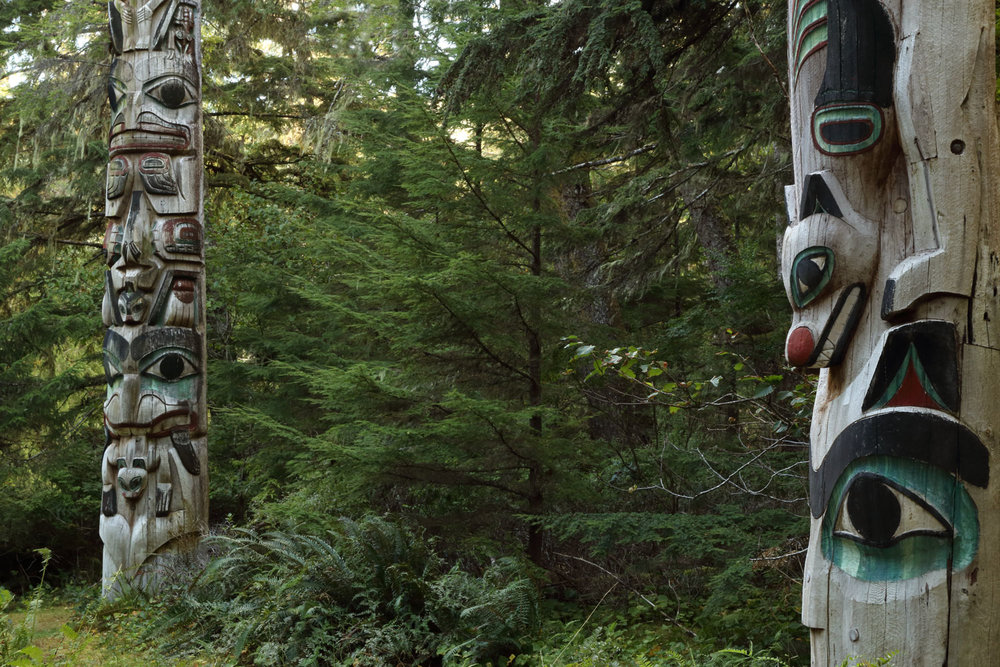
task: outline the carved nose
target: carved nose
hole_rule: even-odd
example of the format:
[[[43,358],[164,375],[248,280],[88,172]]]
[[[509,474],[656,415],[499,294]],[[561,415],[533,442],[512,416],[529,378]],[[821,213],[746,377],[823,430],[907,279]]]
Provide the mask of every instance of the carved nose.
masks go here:
[[[119,423],[124,422],[136,423],[139,419],[138,412],[141,396],[140,390],[141,386],[138,374],[126,373],[124,376],[120,392],[120,416]]]
[[[786,342],[786,357],[788,361],[792,366],[799,367],[805,366],[808,362],[814,350],[815,344],[812,333],[808,327],[801,326],[794,329],[789,335]]]

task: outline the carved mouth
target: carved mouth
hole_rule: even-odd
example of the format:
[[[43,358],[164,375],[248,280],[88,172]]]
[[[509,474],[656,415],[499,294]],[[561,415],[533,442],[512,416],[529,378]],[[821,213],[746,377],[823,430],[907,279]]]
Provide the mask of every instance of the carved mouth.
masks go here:
[[[109,152],[111,157],[126,152],[151,151],[155,150],[166,151],[187,150],[190,145],[190,137],[188,128],[182,125],[170,123],[149,112],[144,112],[139,115],[138,121],[135,127],[127,127],[123,116],[119,115],[112,126],[109,141],[110,145]]]
[[[157,415],[149,422],[115,422],[107,418],[107,408],[116,397],[112,396],[108,401],[105,407],[106,413],[105,422],[110,433],[116,437],[126,436],[145,435],[151,437],[163,437],[178,429],[196,430],[198,422],[198,416],[187,404],[170,406],[176,408],[165,411]],[[145,399],[156,398],[160,405],[167,407],[158,398],[146,395],[140,403],[140,413],[145,412],[142,408],[149,407]]]
[[[851,337],[860,317],[862,307],[866,299],[866,291],[863,284],[857,283],[845,288],[834,305],[825,327],[807,359],[802,362],[803,353],[792,349],[792,340],[800,340],[796,335],[800,330],[810,330],[805,326],[796,327],[789,338],[790,342],[786,344],[786,353],[792,365],[815,368],[834,366],[841,362]]]

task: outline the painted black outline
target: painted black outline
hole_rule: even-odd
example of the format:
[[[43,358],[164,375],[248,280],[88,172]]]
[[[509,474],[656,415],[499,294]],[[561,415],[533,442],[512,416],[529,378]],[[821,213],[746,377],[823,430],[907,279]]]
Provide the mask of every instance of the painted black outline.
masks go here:
[[[986,488],[989,482],[989,467],[990,453],[977,436],[967,426],[941,413],[928,411],[895,410],[873,414],[852,423],[837,436],[818,470],[810,470],[810,508],[814,517],[819,518],[826,510],[834,487],[846,468],[856,460],[871,456],[884,456],[906,458],[927,463],[959,477],[974,486]]]
[[[866,412],[881,399],[896,376],[908,354],[910,346],[914,347],[934,390],[943,401],[941,409],[957,414],[961,404],[961,386],[959,371],[957,328],[954,323],[943,320],[922,320],[894,328],[889,332],[862,404],[862,411]]]
[[[832,531],[833,536],[852,540],[857,543],[878,548],[888,548],[911,536],[922,535],[954,539],[954,526],[941,513],[912,491],[902,486],[896,482],[880,474],[871,472],[862,472],[855,476],[845,490],[841,505],[838,509],[838,514],[834,521],[835,526],[841,512],[845,511],[844,504],[857,480],[864,478],[872,479],[899,492],[924,509],[946,529],[938,531],[926,530],[912,530],[900,535],[896,535],[885,542],[880,542],[863,538],[859,535],[836,530]]]
[[[852,311],[848,316],[841,339],[835,342],[833,351],[828,362],[828,366],[838,365],[842,360],[857,324],[861,317],[864,305],[867,300],[867,291],[864,283],[854,283],[843,288],[814,348],[813,352],[803,366],[810,367],[816,362],[823,349],[823,345],[826,341],[832,328],[845,304],[846,299],[854,288],[860,289],[860,295]]]

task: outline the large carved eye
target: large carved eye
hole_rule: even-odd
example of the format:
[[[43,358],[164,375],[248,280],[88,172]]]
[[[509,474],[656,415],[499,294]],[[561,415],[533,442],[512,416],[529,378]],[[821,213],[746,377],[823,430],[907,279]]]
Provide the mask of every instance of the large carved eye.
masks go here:
[[[152,356],[151,360],[142,366],[141,371],[144,375],[172,382],[191,376],[198,373],[195,360],[191,357],[189,352],[176,349],[162,351]]]
[[[197,99],[197,92],[190,82],[177,75],[168,75],[154,80],[146,88],[145,93],[153,99],[168,108],[175,109],[194,103]]]
[[[834,268],[834,253],[829,247],[815,246],[800,252],[794,260],[791,271],[792,294],[796,305],[801,308],[805,306],[819,296],[829,281]]]
[[[976,508],[961,482],[941,468],[915,460],[891,457],[874,457],[855,462],[845,470],[831,497],[822,531],[822,548],[825,557],[853,577],[867,581],[908,579],[951,566],[956,572],[971,562],[977,550],[979,529]]]
[[[842,504],[834,528],[834,535],[878,547],[889,547],[910,536],[917,535],[927,535],[950,538],[952,531],[950,524],[939,512],[913,493],[901,488],[886,478],[870,474],[861,474],[854,478],[848,490],[846,500]]]

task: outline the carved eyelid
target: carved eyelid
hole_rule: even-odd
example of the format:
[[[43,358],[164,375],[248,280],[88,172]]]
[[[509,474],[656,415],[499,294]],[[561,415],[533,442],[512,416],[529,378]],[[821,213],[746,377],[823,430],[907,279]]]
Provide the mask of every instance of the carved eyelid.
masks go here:
[[[953,523],[930,501],[921,497],[910,490],[881,475],[867,473],[856,476],[837,500],[837,516],[832,535],[879,547],[886,547],[897,543],[911,536],[920,535],[951,536],[954,532]],[[899,512],[896,525],[892,529],[892,533],[879,540],[860,534],[867,531],[858,529],[855,525],[861,517],[853,518],[849,504],[853,492],[870,493],[870,489],[858,489],[864,482],[881,490],[885,497],[891,497]],[[878,503],[872,503],[871,510],[881,510],[884,516],[885,507],[877,507]]]
[[[799,252],[794,259],[790,271],[790,277],[793,299],[796,305],[800,308],[805,307],[823,293],[831,278],[835,267],[835,255],[832,249],[824,246],[812,246]]]
[[[192,83],[179,74],[166,74],[150,81],[145,84],[143,88],[144,93],[165,106],[169,108],[179,108],[197,102],[197,92]],[[183,88],[184,96],[182,100],[175,104],[168,104],[168,101],[162,98],[162,91],[156,92],[170,83],[177,83]]]
[[[164,376],[154,369],[161,360],[172,354],[179,356],[183,361],[183,367],[181,373],[174,380],[182,379],[198,373],[198,360],[193,351],[179,347],[168,347],[159,349],[149,353],[139,361],[139,372],[145,375],[163,378]]]

